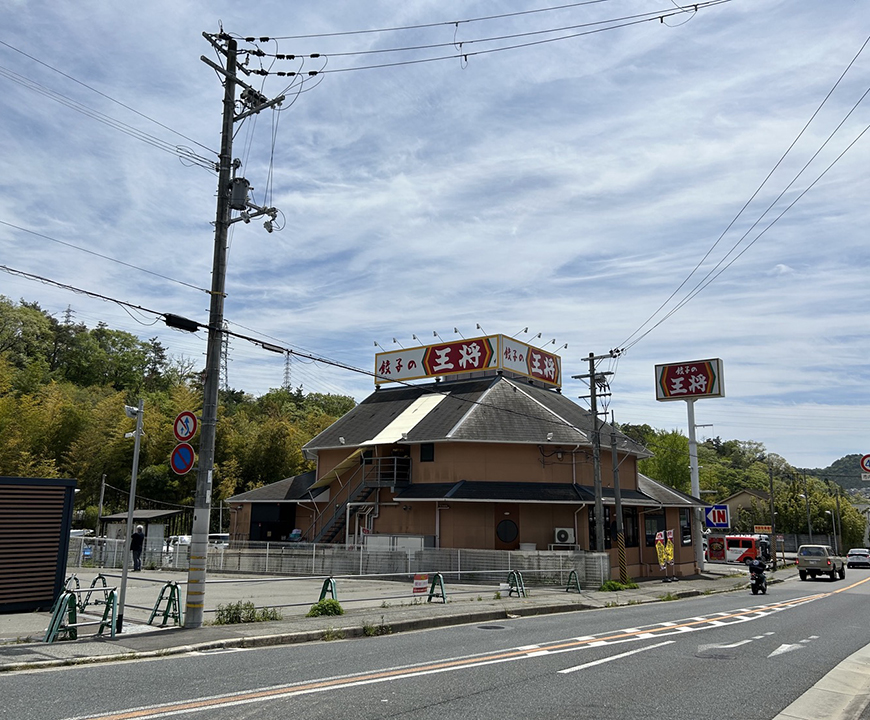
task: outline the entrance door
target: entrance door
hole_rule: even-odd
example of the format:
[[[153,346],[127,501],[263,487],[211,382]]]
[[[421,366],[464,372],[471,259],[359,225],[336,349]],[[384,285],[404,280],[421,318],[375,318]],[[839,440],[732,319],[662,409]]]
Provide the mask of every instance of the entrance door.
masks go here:
[[[494,547],[498,550],[516,550],[519,546],[519,504],[496,504],[494,508],[494,516],[495,538]]]

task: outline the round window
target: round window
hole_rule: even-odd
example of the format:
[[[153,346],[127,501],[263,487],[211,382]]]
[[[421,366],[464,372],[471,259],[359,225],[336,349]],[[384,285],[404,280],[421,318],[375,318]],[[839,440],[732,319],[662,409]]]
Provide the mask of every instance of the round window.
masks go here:
[[[496,531],[498,539],[503,543],[508,544],[514,542],[518,536],[518,528],[515,522],[509,519],[503,519],[497,526]]]

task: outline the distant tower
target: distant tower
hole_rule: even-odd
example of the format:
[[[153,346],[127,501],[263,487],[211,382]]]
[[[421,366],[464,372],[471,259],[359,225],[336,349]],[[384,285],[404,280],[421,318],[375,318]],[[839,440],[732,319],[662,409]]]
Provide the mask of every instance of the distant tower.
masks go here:
[[[74,312],[69,304],[63,314],[63,321],[64,325],[71,325],[73,320]]]
[[[291,388],[291,355],[289,351],[285,351],[284,376],[282,386],[283,389],[289,391]]]

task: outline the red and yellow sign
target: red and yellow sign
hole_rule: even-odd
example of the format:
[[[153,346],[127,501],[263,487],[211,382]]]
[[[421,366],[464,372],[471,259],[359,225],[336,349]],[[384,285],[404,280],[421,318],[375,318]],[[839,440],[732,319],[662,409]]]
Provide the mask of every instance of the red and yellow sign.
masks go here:
[[[550,386],[561,387],[561,357],[503,335],[494,335],[379,353],[375,357],[375,383],[399,382],[491,370],[503,370],[539,381]]]
[[[724,385],[721,359],[710,359],[672,364],[655,365],[656,381],[656,399],[660,401],[681,400],[715,397],[724,397]]]

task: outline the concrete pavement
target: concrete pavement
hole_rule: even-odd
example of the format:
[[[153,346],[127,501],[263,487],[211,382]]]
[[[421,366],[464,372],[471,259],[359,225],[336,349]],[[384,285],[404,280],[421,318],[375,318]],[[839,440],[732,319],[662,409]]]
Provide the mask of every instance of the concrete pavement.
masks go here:
[[[147,624],[160,589],[168,582],[185,583],[186,573],[144,572],[129,575],[123,631],[113,638],[96,635],[96,626],[80,627],[77,641],[40,642],[50,621],[50,613],[27,613],[0,615],[0,671],[17,671],[155,657],[224,648],[264,646],[402,632],[452,625],[497,621],[515,617],[610,607],[748,589],[748,574],[741,566],[707,564],[704,573],[669,584],[656,580],[641,581],[637,589],[606,593],[595,589],[567,592],[564,587],[530,587],[527,598],[509,594],[500,584],[445,583],[447,602],[426,602],[427,595],[415,596],[407,579],[400,581],[336,578],[336,593],[345,611],[345,615],[314,618],[304,617],[311,605],[319,599],[324,579],[209,576],[205,625],[190,630],[174,626],[160,628]],[[845,660],[774,720],[842,720],[865,717],[870,699],[870,645]],[[277,621],[227,625],[212,624],[218,606],[241,601],[250,601],[257,607],[278,607],[284,619]],[[770,585],[797,577],[794,565],[768,574]],[[88,609],[76,617],[78,622],[99,620],[102,608]],[[80,587],[88,588],[97,572],[79,573]],[[109,587],[120,582],[120,576],[106,576]]]
[[[180,583],[182,608],[186,573],[147,571],[128,575],[122,633],[110,638],[108,629],[97,636],[98,624],[78,628],[78,639],[41,642],[52,617],[47,612],[0,615],[0,671],[28,669],[178,653],[207,649],[293,643],[324,639],[324,635],[351,637],[504,619],[510,617],[575,611],[657,601],[747,588],[748,576],[741,566],[708,564],[704,573],[669,584],[656,580],[640,581],[638,589],[608,592],[591,589],[567,592],[564,586],[528,587],[527,598],[510,594],[504,583],[477,584],[445,582],[446,604],[437,598],[427,603],[428,592],[414,596],[410,582],[378,579],[335,578],[336,595],[346,614],[316,618],[304,617],[309,609],[319,598],[324,582],[323,578],[246,577],[209,575],[204,626],[189,630],[173,625],[160,629],[161,612],[151,625],[147,624],[162,586],[173,581]],[[212,624],[218,607],[245,600],[259,607],[276,607],[284,618],[278,621],[225,625]],[[100,622],[103,604],[91,606],[77,615],[76,622]],[[89,588],[98,572],[82,572],[77,575],[81,589]],[[773,583],[796,575],[793,566],[769,575]],[[109,588],[120,584],[120,575],[104,575]],[[94,592],[92,599],[102,598],[102,592]]]

